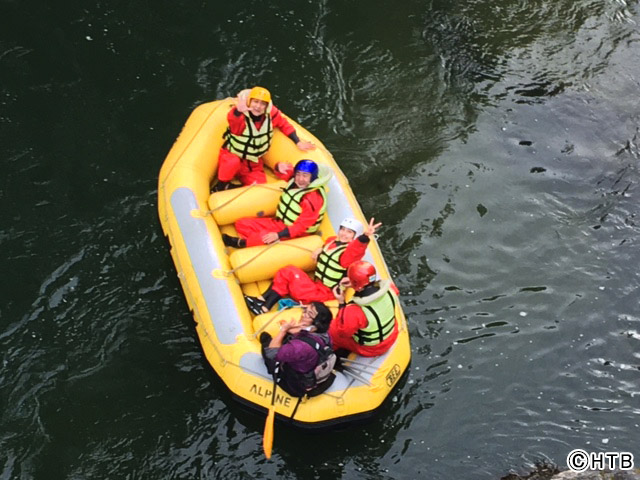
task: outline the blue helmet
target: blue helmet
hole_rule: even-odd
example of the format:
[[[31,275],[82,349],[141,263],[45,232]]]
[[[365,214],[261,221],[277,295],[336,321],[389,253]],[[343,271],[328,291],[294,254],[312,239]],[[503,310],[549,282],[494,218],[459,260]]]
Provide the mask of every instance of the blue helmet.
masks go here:
[[[304,159],[297,162],[294,168],[294,174],[299,171],[311,174],[311,183],[318,178],[319,168],[317,164],[313,161],[308,159]]]

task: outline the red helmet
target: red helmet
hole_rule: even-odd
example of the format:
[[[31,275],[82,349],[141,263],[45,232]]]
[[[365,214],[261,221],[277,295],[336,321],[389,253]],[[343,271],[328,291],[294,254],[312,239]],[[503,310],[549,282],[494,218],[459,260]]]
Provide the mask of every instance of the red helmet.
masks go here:
[[[374,266],[368,262],[364,261],[356,261],[348,267],[347,274],[352,286],[356,291],[360,291],[366,286],[376,280],[376,271]]]

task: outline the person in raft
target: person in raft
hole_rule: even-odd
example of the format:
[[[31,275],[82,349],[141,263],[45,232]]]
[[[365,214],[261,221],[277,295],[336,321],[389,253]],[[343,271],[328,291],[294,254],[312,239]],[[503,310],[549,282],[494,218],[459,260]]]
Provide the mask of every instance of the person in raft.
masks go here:
[[[266,313],[283,297],[288,296],[304,305],[315,301],[322,302],[333,300],[334,296],[332,289],[345,277],[349,266],[363,257],[369,242],[382,223],[374,224],[373,217],[366,228],[357,220],[352,218],[346,218],[341,222],[337,236],[328,237],[323,247],[313,252],[313,258],[317,261],[313,280],[302,269],[291,265],[282,268],[276,272],[271,286],[259,297],[244,296],[250,311],[255,314]]]
[[[237,220],[234,225],[240,238],[224,234],[222,238],[225,245],[237,248],[267,244],[271,244],[281,239],[297,238],[316,232],[324,216],[326,208],[326,199],[325,186],[331,175],[330,171],[320,176],[318,164],[311,160],[304,159],[297,162],[294,168],[293,177],[284,188],[279,200],[275,218],[269,217],[247,217]]]
[[[262,346],[262,355],[269,373],[275,375],[278,385],[291,395],[300,397],[306,394],[310,396],[320,393],[331,385],[329,376],[320,384],[315,372],[316,367],[324,360],[321,354],[328,349],[330,353],[331,343],[327,331],[332,318],[331,312],[323,303],[315,302],[305,307],[299,325],[292,321],[284,323],[276,336],[272,338],[269,333],[263,332],[260,336],[260,342]]]
[[[272,103],[270,92],[265,88],[257,86],[249,90],[242,90],[236,99],[236,106],[231,109],[227,115],[228,127],[223,135],[224,143],[219,153],[218,166],[218,182],[212,191],[219,191],[231,188],[231,181],[237,177],[243,185],[249,185],[255,183],[266,183],[264,168],[263,156],[269,149],[271,142],[274,128],[278,128],[295,143],[300,151],[307,151],[315,149],[315,145],[311,142],[301,140],[297,135],[295,129]],[[280,179],[289,179],[292,166],[290,162],[279,162],[276,166],[274,173]]]
[[[350,265],[347,271],[347,279],[333,289],[334,294],[339,303],[339,310],[329,329],[329,333],[335,350],[345,349],[366,357],[377,356],[386,352],[396,340],[398,333],[398,327],[395,315],[395,308],[398,302],[398,290],[390,280],[376,280],[376,271],[373,265],[365,261],[359,261]],[[351,286],[356,291],[350,302],[346,305],[343,286]]]

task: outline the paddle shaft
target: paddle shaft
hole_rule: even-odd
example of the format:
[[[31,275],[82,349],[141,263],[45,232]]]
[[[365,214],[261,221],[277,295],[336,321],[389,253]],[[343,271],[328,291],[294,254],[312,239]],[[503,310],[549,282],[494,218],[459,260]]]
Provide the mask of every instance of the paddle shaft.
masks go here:
[[[273,374],[274,379],[271,403],[265,424],[263,436],[263,450],[266,458],[271,459],[274,431],[275,407],[275,402],[277,383],[277,373],[278,367],[277,364]]]

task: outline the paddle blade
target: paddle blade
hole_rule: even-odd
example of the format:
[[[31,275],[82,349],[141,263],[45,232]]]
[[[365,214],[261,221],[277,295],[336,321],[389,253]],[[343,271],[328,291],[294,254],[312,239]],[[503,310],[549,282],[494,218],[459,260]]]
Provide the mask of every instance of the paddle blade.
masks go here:
[[[271,406],[269,410],[265,425],[263,436],[263,448],[265,456],[269,460],[271,457],[274,431],[274,427],[275,407]]]

